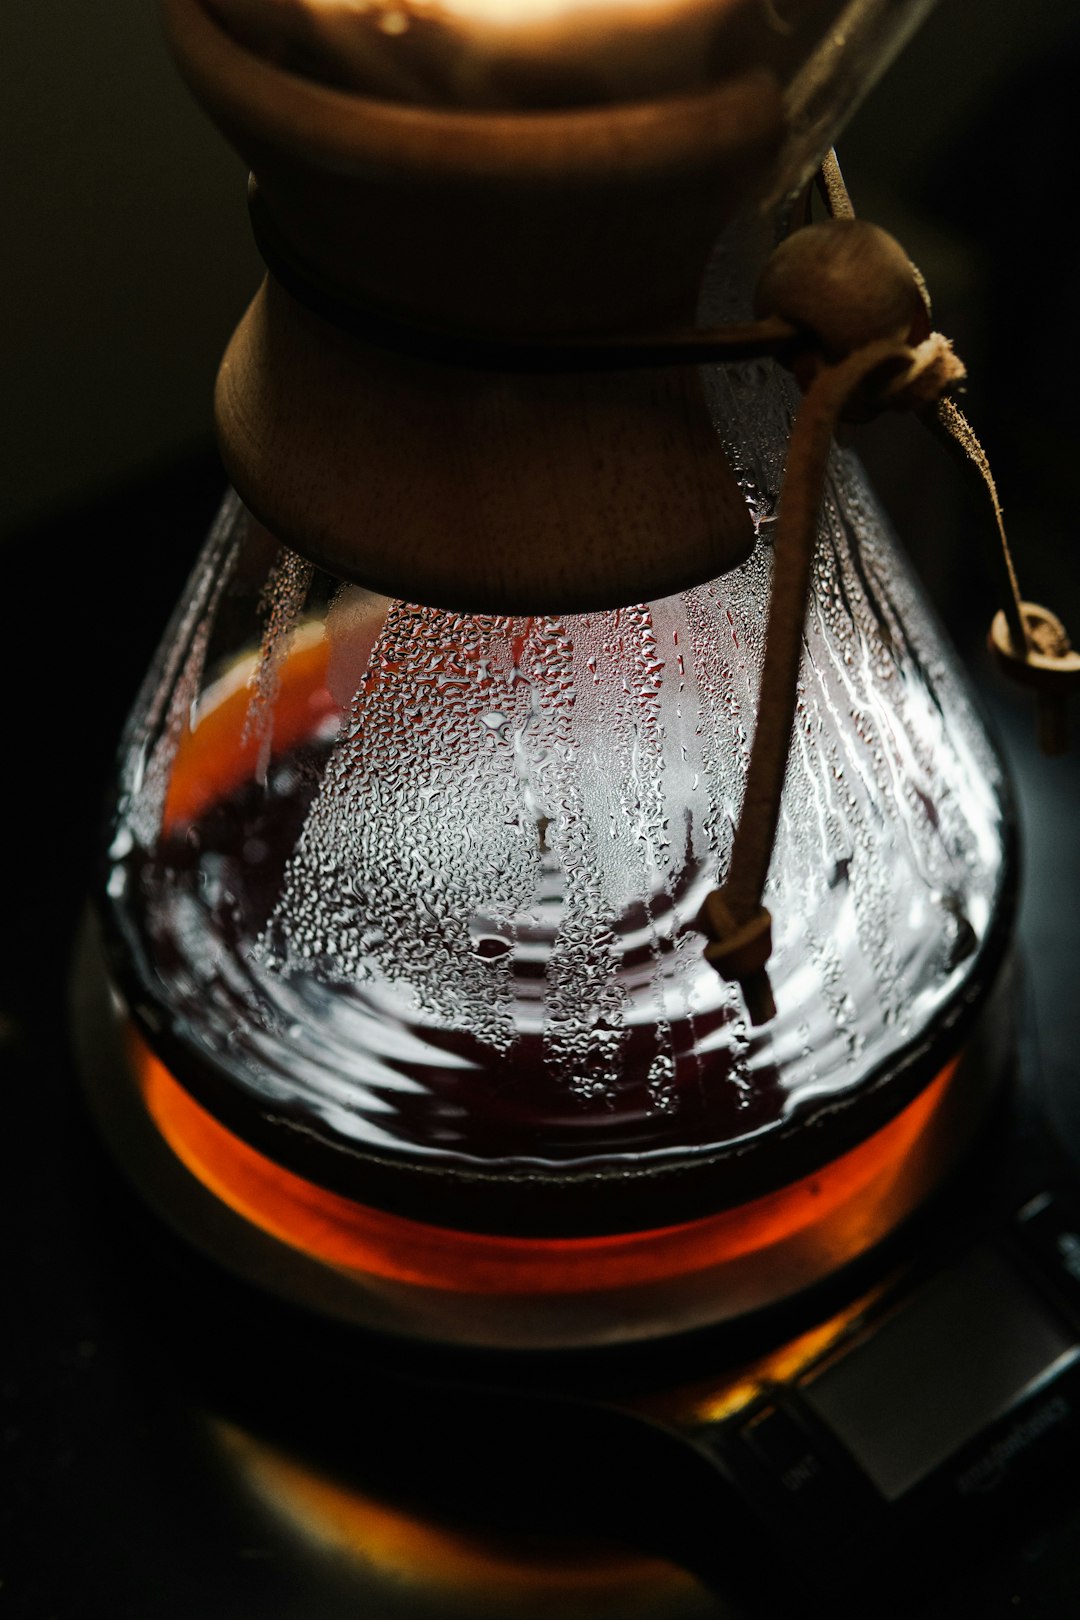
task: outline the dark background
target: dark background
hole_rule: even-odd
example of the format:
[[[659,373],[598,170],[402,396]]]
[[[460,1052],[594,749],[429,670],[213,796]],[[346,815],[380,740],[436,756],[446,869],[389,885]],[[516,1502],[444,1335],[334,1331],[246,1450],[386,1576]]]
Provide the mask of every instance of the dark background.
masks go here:
[[[242,174],[171,73],[147,0],[78,7],[59,0],[6,0],[0,18],[0,119],[6,125],[0,181],[0,551],[6,624],[2,647],[6,737],[0,975],[0,1218],[4,1311],[0,1612],[19,1620],[336,1617],[480,1612],[465,1598],[416,1600],[391,1561],[345,1581],[310,1544],[283,1543],[219,1481],[168,1349],[142,1328],[140,1272],[115,1264],[115,1211],[72,1094],[65,1012],[71,943],[89,878],[98,811],[119,727],[222,489],[209,435],[209,396],[217,357],[259,274],[247,231]],[[945,0],[840,141],[841,158],[858,210],[895,230],[928,276],[939,326],[953,336],[973,375],[965,405],[992,454],[1026,593],[1080,626],[1075,495],[1080,419],[1073,374],[1080,345],[1074,207],[1080,15],[1059,0]],[[986,508],[914,424],[892,419],[864,431],[861,444],[882,496],[997,715],[1021,784],[1031,861],[1024,917],[1047,1068],[1067,1079],[1073,1066],[1072,1033],[1057,1006],[1077,944],[1076,757],[1056,766],[1037,760],[1026,736],[1024,707],[987,667],[979,646],[993,603],[979,566]],[[1061,1551],[1069,1539],[1048,1507],[1045,1533],[1030,1527],[982,1583],[923,1606],[920,1614],[1070,1616],[1080,1610],[1080,1572]],[[623,1591],[610,1613],[697,1613],[676,1585],[664,1599]]]
[[[0,294],[0,537],[103,491],[196,443],[208,430],[210,385],[219,353],[259,276],[247,226],[241,168],[188,95],[166,56],[153,0],[111,0],[104,6],[74,5],[68,0],[5,0],[0,17]],[[870,98],[843,139],[842,153],[862,211],[895,229],[930,275],[942,316],[982,375],[997,260],[1029,268],[1039,322],[1045,323],[1067,273],[1072,233],[1071,181],[1075,163],[1071,86],[1080,18],[1067,0],[943,0]],[[1025,288],[1006,325],[1030,316]],[[1037,420],[1048,413],[1031,398]]]

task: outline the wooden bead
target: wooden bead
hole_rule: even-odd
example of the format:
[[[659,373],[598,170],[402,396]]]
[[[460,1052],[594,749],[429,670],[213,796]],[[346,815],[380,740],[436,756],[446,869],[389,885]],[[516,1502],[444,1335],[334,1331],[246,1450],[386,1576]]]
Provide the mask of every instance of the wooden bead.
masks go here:
[[[775,249],[760,277],[755,294],[755,311],[759,317],[780,316],[805,330],[827,359],[836,360],[871,342],[889,340],[914,345],[923,341],[930,332],[929,312],[921,279],[900,244],[886,230],[861,219],[843,218],[797,229]]]
[[[1037,604],[1022,601],[1020,608],[1029,644],[1023,651],[1015,648],[1005,613],[999,610],[991,625],[988,640],[989,649],[998,666],[1012,681],[1034,692],[1037,700],[1038,740],[1042,753],[1052,756],[1062,754],[1068,746],[1067,699],[1080,688],[1080,654],[1074,651],[1061,621],[1049,610]]]

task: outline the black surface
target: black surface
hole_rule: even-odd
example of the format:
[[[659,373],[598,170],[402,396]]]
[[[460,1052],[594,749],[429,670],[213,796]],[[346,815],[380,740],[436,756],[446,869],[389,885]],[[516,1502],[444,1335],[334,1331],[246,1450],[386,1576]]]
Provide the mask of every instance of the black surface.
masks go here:
[[[825,1607],[785,1580],[767,1543],[719,1497],[707,1471],[665,1493],[666,1448],[657,1434],[601,1425],[584,1448],[570,1407],[559,1418],[494,1402],[481,1433],[446,1388],[372,1371],[346,1344],[312,1357],[304,1334],[221,1278],[190,1276],[105,1167],[74,1087],[65,1014],[67,974],[116,737],[220,494],[221,474],[209,450],[104,502],[12,539],[1,552],[6,610],[0,660],[6,697],[0,946],[0,1615],[15,1620],[446,1620],[461,1616],[619,1616],[619,1620],[751,1620],[820,1611],[917,1620],[1072,1620],[1080,1611],[1080,1481],[1073,1451],[963,1544],[917,1538],[886,1551],[855,1591]],[[1080,569],[1076,564],[1077,324],[1068,181],[1075,145],[1076,46],[1019,80],[957,151],[940,154],[907,206],[966,234],[962,307],[936,299],[937,320],[977,360],[968,407],[994,458],[1027,592],[1080,624]],[[1015,767],[1027,852],[1021,924],[1040,1062],[1026,1076],[1064,1156],[1066,1179],[1080,1184],[1079,755],[1049,765],[1035,755],[1025,701],[1000,687],[977,650],[992,599],[972,573],[985,512],[935,467],[911,426],[891,421],[872,428],[866,448],[947,621],[974,663]],[[323,1540],[303,1536],[285,1511],[290,1458],[317,1451],[324,1481],[357,1480],[351,1519],[343,1499],[325,1498]],[[270,1448],[276,1507],[250,1483],[259,1438]],[[1042,1221],[1028,1237],[1054,1264],[1060,1233]],[[524,1478],[498,1459],[506,1438],[533,1461]],[[667,1562],[636,1563],[627,1543],[657,1545]],[[979,1185],[979,1163],[955,1197]]]
[[[105,1167],[75,1089],[64,1010],[72,941],[88,883],[100,804],[120,727],[221,493],[221,472],[209,450],[95,506],[13,539],[1,554],[8,616],[0,657],[7,697],[0,978],[0,1257],[4,1305],[0,1360],[0,1615],[16,1620],[443,1620],[550,1615],[652,1620],[773,1620],[813,1605],[704,1469],[667,1489],[669,1453],[660,1433],[599,1419],[585,1445],[575,1412],[490,1403],[480,1420],[438,1380],[460,1371],[451,1358],[430,1365],[426,1384],[347,1343],[326,1346],[231,1283],[185,1267]],[[1071,376],[1071,327],[1041,320],[1023,345],[1012,334],[1031,309],[1031,264],[1042,266],[1038,310],[1069,306],[1057,171],[1044,152],[1069,140],[1075,52],[1057,68],[1064,90],[1052,95],[1043,77],[1017,84],[1014,110],[999,107],[963,152],[944,155],[912,204],[971,231],[969,304],[935,310],[943,330],[975,329],[994,362],[974,383],[968,407],[994,455],[1028,593],[1080,623],[1074,465],[1080,409]],[[986,514],[977,496],[959,492],[907,424],[879,423],[865,441],[908,540],[995,713],[1019,786],[1026,853],[1021,921],[1039,1062],[1026,1061],[1027,1090],[1055,1133],[1067,1180],[1080,1181],[1080,916],[1080,842],[1076,835],[1080,755],[1049,764],[1036,756],[1026,700],[1001,687],[978,648],[992,602],[973,569]],[[896,1546],[828,1611],[911,1620],[1071,1620],[1080,1610],[1080,1483],[1071,1451],[970,1538]],[[323,1482],[321,1539],[298,1529],[298,1457],[317,1453]],[[961,1205],[1002,1162],[991,1150],[951,1195]],[[947,1200],[918,1231],[924,1247],[951,1217]],[[352,1480],[352,1501],[333,1493],[333,1482]]]
[[[765,1549],[753,1578],[755,1537],[706,1472],[687,1476],[673,1496],[663,1436],[509,1401],[477,1410],[446,1391],[453,1360],[427,1362],[427,1384],[346,1342],[315,1355],[303,1329],[221,1280],[186,1269],[105,1167],[74,1087],[63,1013],[71,938],[84,898],[101,799],[119,725],[219,495],[220,473],[207,455],[35,536],[8,556],[8,579],[39,633],[31,644],[7,645],[15,743],[7,804],[7,952],[3,966],[4,1423],[0,1611],[18,1620],[205,1617],[533,1615],[556,1603],[571,1614],[712,1617],[780,1614],[792,1595]],[[1080,767],[1075,755],[1052,766],[1034,756],[1023,701],[989,687],[1018,775],[1028,846],[1023,923],[1042,1064],[1039,1098],[1066,1148],[1080,1140],[1073,1058],[1079,1009],[1073,967],[1077,923],[1066,897],[1080,893],[1072,815]],[[875,1611],[925,1620],[1021,1614],[1059,1620],[1080,1608],[1080,1492],[1067,1467],[1029,1491],[984,1543],[915,1551],[901,1581],[876,1571]],[[338,1529],[307,1540],[282,1506],[286,1463],[308,1451],[318,1455],[323,1483],[352,1479],[353,1515],[331,1498]],[[273,1509],[252,1485],[250,1461],[261,1443],[277,1485]]]

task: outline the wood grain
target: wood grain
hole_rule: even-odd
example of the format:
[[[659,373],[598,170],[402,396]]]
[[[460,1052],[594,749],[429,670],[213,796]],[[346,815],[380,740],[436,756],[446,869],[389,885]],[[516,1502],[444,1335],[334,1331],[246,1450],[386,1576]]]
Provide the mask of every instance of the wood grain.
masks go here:
[[[749,554],[755,538],[748,513],[708,414],[697,368],[543,377],[478,372],[423,362],[370,347],[329,328],[268,278],[234,337],[220,373],[217,394],[219,437],[229,475],[250,509],[282,538],[330,572],[390,595],[451,609],[515,613],[584,611],[658,597],[731,568]]]

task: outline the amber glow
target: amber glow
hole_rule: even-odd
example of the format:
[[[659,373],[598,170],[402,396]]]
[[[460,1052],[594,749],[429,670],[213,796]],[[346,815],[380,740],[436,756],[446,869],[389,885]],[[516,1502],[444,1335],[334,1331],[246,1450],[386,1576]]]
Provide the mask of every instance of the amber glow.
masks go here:
[[[808,1366],[835,1345],[888,1289],[888,1278],[836,1314],[762,1356],[729,1371],[723,1379],[712,1378],[634,1401],[636,1411],[686,1429],[728,1420],[758,1399],[765,1387],[793,1383]]]
[[[634,18],[662,19],[681,11],[698,9],[695,0],[399,0],[394,0],[385,10],[409,14],[461,20],[508,30],[533,24],[562,24],[569,30],[580,23],[606,20],[605,13],[615,24],[625,13]]]
[[[946,1099],[955,1061],[890,1124],[816,1174],[744,1205],[694,1222],[640,1232],[574,1239],[526,1238],[467,1232],[430,1225],[377,1210],[325,1190],[284,1169],[236,1137],[196,1103],[141,1041],[132,1037],[135,1067],[144,1103],[162,1136],[187,1169],[222,1202],[272,1237],[309,1256],[359,1274],[460,1294],[559,1294],[623,1288],[664,1281],[766,1253],[793,1240],[823,1244],[836,1251],[836,1263],[860,1251],[905,1212],[911,1200],[909,1171],[918,1142]]]
[[[255,729],[245,736],[245,724],[251,703],[251,684],[258,660],[247,657],[203,696],[195,725],[184,728],[177,750],[164,810],[163,829],[167,833],[199,817],[215,803],[253,777],[262,741]],[[306,625],[297,631],[279,674],[279,688],[273,708],[273,744],[275,751],[286,751],[310,737],[327,717],[336,712],[327,684],[328,645],[320,625]]]
[[[589,1595],[619,1599],[622,1614],[652,1613],[659,1593],[666,1598],[699,1590],[692,1578],[663,1560],[588,1541],[533,1540],[459,1528],[384,1502],[347,1482],[339,1481],[233,1425],[217,1421],[213,1426],[214,1436],[231,1463],[262,1502],[307,1538],[356,1560],[397,1585],[476,1600],[480,1613],[497,1613],[486,1606],[502,1596],[513,1601],[513,1614],[550,1614],[549,1602]],[[533,1597],[538,1607],[519,1607]]]
[[[281,1167],[230,1132],[191,1097],[135,1033],[131,1036],[132,1063],[146,1109],[175,1155],[206,1188],[245,1220],[306,1256],[359,1275],[456,1294],[545,1296],[653,1285],[782,1252],[829,1257],[829,1270],[862,1252],[903,1217],[927,1188],[927,1169],[918,1150],[949,1095],[956,1059],[887,1126],[818,1172],[741,1206],[693,1222],[608,1236],[566,1239],[525,1238],[458,1231],[393,1215],[330,1192]],[[256,659],[242,660],[204,695],[195,726],[183,733],[166,801],[166,828],[181,827],[252,776],[258,756],[259,738],[244,734]],[[336,709],[327,686],[328,643],[319,623],[300,626],[279,672],[273,724],[273,748],[284,751],[302,742]]]

